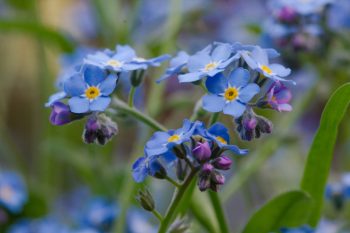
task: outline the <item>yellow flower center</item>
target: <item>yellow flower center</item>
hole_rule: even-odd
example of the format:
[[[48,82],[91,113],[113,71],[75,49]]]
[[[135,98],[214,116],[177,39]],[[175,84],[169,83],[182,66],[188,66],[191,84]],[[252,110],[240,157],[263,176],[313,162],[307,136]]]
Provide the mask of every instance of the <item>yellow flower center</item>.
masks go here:
[[[262,65],[261,68],[262,70],[268,74],[272,74],[272,70],[267,66],[266,65]]]
[[[224,98],[229,101],[235,100],[238,97],[239,93],[238,89],[234,87],[230,87],[226,89],[224,94]]]
[[[8,202],[11,201],[11,198],[14,194],[12,188],[7,185],[5,186],[3,186],[0,190],[0,198]]]
[[[180,136],[176,134],[173,135],[168,138],[168,142],[172,142],[177,141],[180,139]]]
[[[227,141],[223,138],[219,136],[217,136],[216,139],[223,144],[227,144]]]
[[[92,86],[90,87],[85,90],[85,94],[88,99],[90,100],[94,99],[100,95],[100,91],[99,88],[95,87],[96,86]]]
[[[205,71],[210,71],[216,68],[218,64],[217,62],[210,62],[212,63],[208,63],[204,68]]]
[[[119,67],[123,64],[119,61],[114,59],[112,59],[108,61],[107,64],[113,67]]]

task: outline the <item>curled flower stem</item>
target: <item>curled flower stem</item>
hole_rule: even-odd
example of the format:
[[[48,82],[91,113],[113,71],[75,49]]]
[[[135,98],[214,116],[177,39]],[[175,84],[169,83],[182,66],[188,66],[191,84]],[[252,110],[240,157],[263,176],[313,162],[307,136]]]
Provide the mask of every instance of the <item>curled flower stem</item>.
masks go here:
[[[159,228],[158,233],[166,233],[166,232],[168,228],[171,223],[172,217],[173,217],[178,206],[192,181],[192,180],[195,176],[196,172],[197,174],[198,169],[194,169],[196,170],[192,170],[190,174],[188,176],[185,181],[177,191],[171,203],[170,204],[168,209],[161,223]]]
[[[181,187],[181,184],[180,184],[168,176],[167,176],[164,178],[176,187],[179,188]]]
[[[153,210],[152,212],[155,217],[161,222],[163,221],[163,217],[161,215],[157,210]]]
[[[165,127],[152,118],[148,116],[136,109],[129,106],[124,102],[119,99],[113,97],[112,104],[115,109],[125,113],[133,117],[147,125],[152,128],[156,130],[163,131],[167,131],[166,127]]]
[[[131,86],[131,87],[128,98],[128,106],[132,108],[134,104],[134,97],[136,89],[136,88],[135,86]]]

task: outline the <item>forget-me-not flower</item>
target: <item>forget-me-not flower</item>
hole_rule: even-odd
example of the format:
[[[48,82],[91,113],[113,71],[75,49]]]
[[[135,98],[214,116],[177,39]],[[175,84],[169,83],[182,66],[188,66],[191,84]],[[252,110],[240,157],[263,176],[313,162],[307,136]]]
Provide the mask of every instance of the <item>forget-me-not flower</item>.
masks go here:
[[[199,122],[192,123],[192,122],[186,119],[185,119],[181,128],[176,130],[170,130],[166,132],[155,132],[151,138],[146,144],[145,149],[148,155],[150,156],[163,154],[171,150],[174,146],[179,145],[185,142],[190,141],[190,137],[192,136],[194,131],[196,127]]]
[[[316,231],[310,227],[305,225],[306,226],[303,226],[295,228],[283,228],[279,231],[281,231],[281,233],[313,233]]]
[[[237,55],[233,56],[232,55],[231,45],[227,44],[219,43],[213,46],[209,46],[195,54],[189,57],[187,64],[187,67],[190,73],[183,74],[178,76],[179,82],[192,82],[197,81],[205,77],[211,77],[225,70],[225,68],[229,66],[233,61],[239,58]]]
[[[227,78],[221,73],[207,79],[206,84],[209,94],[203,97],[203,108],[210,112],[219,112],[223,111],[223,113],[230,115],[236,118],[241,116],[246,109],[246,105],[260,90],[259,86],[254,83],[249,83],[250,77],[249,71],[242,68],[238,68],[231,72],[231,74]]]
[[[4,207],[10,211],[11,212],[15,214],[19,213],[22,209],[27,200],[27,191],[25,185],[22,180],[20,176],[17,173],[9,171],[4,171],[0,173],[0,205]]]
[[[288,76],[291,72],[291,70],[279,64],[270,64],[269,61],[268,55],[266,51],[259,47],[257,47],[250,53],[246,53],[242,54],[242,56],[245,61],[251,69],[255,70],[262,74],[266,77],[270,78],[276,81],[289,81],[291,80],[286,80],[282,78]]]
[[[71,97],[68,102],[70,109],[73,113],[84,113],[92,111],[100,112],[105,110],[110,103],[111,99],[109,96],[112,93],[116,86],[117,76],[114,74],[108,74],[108,72],[104,70],[99,67],[91,65],[85,65],[82,69],[82,71],[76,73],[64,82],[64,90],[67,95]]]

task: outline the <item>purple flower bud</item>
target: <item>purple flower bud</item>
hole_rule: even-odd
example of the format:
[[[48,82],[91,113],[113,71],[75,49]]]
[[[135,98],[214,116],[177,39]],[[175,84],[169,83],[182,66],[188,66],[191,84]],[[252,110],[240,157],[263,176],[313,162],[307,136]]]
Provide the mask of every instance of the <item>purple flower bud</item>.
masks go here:
[[[71,113],[69,106],[61,102],[55,102],[51,105],[52,111],[50,115],[50,123],[54,125],[60,126],[71,122],[74,120],[79,119],[83,117],[83,115]]]
[[[292,110],[292,106],[288,104],[292,98],[292,95],[290,90],[281,83],[277,82],[275,82],[270,88],[267,94],[267,103],[271,108],[276,110],[280,112],[285,111],[290,111]]]
[[[198,180],[198,184],[197,184],[200,191],[202,191],[202,192],[208,189],[208,187],[209,189],[211,184],[210,177],[211,176],[205,175],[200,175]]]
[[[103,114],[101,114],[97,116],[96,115],[92,115],[87,121],[83,134],[83,138],[84,142],[89,144],[92,143],[96,143],[102,145],[106,144],[113,136],[117,134],[118,130],[116,123],[113,121],[108,117]]]
[[[281,8],[277,14],[277,18],[282,22],[288,23],[292,23],[296,20],[297,16],[297,14],[295,10],[290,7],[283,7],[282,10]]]
[[[210,174],[214,169],[213,165],[209,163],[205,163],[205,165],[204,163],[201,169],[201,173],[206,174]]]
[[[200,162],[204,162],[208,160],[210,158],[211,154],[211,149],[209,144],[206,140],[204,143],[198,142],[197,141],[197,146],[192,150],[193,156]]]
[[[243,121],[243,127],[247,130],[254,130],[256,127],[257,123],[258,123],[256,118],[244,118]]]
[[[224,156],[221,156],[214,160],[213,164],[216,169],[225,170],[226,170],[230,169],[232,162],[232,161],[229,157],[222,155]]]
[[[225,182],[225,177],[219,172],[215,171],[211,173],[211,180],[214,184],[223,185]]]

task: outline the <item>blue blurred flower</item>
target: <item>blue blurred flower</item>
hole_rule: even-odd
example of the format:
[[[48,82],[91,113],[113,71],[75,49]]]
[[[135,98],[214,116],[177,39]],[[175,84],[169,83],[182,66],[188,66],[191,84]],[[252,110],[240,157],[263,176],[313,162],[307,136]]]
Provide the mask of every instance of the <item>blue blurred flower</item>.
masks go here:
[[[203,108],[210,112],[219,112],[223,111],[223,113],[230,115],[236,118],[242,115],[246,109],[246,105],[260,90],[259,86],[254,83],[249,83],[250,77],[249,71],[242,68],[238,68],[233,71],[230,74],[227,78],[221,73],[213,77],[208,78],[206,82],[206,86],[210,94],[203,96]]]
[[[96,112],[104,111],[108,106],[111,100],[112,99],[108,96],[112,93],[116,86],[117,76],[114,74],[108,74],[107,72],[96,66],[90,65],[84,65],[81,72],[73,74],[69,79],[65,80],[64,85],[64,91],[71,97],[68,102],[70,108],[73,113],[84,113],[92,111],[98,111]]]
[[[210,45],[193,55],[189,57],[188,61],[187,66],[189,73],[183,74],[178,76],[179,82],[193,82],[201,79],[208,76],[211,77],[223,71],[230,65],[232,61],[236,60],[240,57],[238,55],[232,56],[231,44],[217,43],[219,44]]]
[[[321,12],[327,4],[331,3],[335,0],[306,0],[308,1],[302,0],[273,0],[269,2],[269,5],[271,9],[280,10],[281,8],[288,7],[295,10],[297,13],[303,15],[316,14]]]
[[[176,156],[173,153],[169,152],[163,154],[157,155],[153,155],[151,156],[147,154],[146,149],[144,155],[135,161],[132,167],[133,172],[132,174],[135,181],[135,182],[139,183],[144,181],[144,180],[147,176],[151,176],[159,178],[163,178],[166,174],[166,170],[165,169],[160,161],[163,160],[167,164],[169,164],[175,160],[176,160]]]
[[[286,80],[280,77],[285,77],[289,75],[291,72],[291,70],[279,64],[270,64],[269,61],[268,55],[266,51],[259,47],[255,47],[253,51],[251,53],[245,52],[247,53],[242,53],[242,56],[245,61],[251,69],[255,70],[262,74],[266,77],[270,78],[276,81],[289,81],[291,80]]]
[[[95,65],[107,70],[117,72],[127,72],[140,69],[146,69],[150,66],[158,66],[164,61],[171,57],[168,55],[163,55],[155,58],[149,59],[142,58],[137,56],[134,49],[127,45],[116,45],[116,51],[106,50],[102,52],[100,51],[92,55],[88,55],[86,59],[84,60],[86,63]]]
[[[156,81],[158,82],[162,81],[176,75],[180,74],[182,70],[186,65],[190,56],[185,52],[184,51],[180,51],[174,58],[170,60],[170,64],[164,75],[159,79]]]
[[[104,232],[108,232],[111,228],[118,214],[118,209],[117,204],[104,198],[100,197],[96,197],[89,201],[87,208],[82,213],[82,226],[91,228]]]
[[[282,228],[281,231],[280,229],[281,233],[314,233],[315,231],[315,230],[308,226],[300,226],[302,227],[294,228]]]
[[[190,137],[192,136],[194,131],[199,123],[199,122],[192,123],[192,122],[186,119],[183,121],[183,125],[180,129],[174,130],[170,130],[166,132],[161,132],[159,131],[154,133],[150,140],[146,143],[145,150],[149,156],[158,155],[163,154],[171,150],[174,146],[179,145],[185,142],[190,141]]]
[[[17,173],[10,171],[2,171],[0,174],[0,205],[4,207],[10,211],[11,212],[15,214],[19,213],[22,209],[24,205],[27,201],[27,191],[24,183],[22,179]]]
[[[59,222],[55,219],[48,217],[44,217],[46,218],[37,219],[33,219],[21,220],[13,225],[12,225],[8,231],[8,233],[72,233],[67,226]]]
[[[346,0],[336,0],[331,6],[328,13],[328,23],[331,28],[336,30],[349,29],[350,27],[350,1]]]
[[[203,136],[207,139],[211,141],[214,141],[221,149],[225,150],[229,150],[238,155],[243,155],[248,153],[248,150],[244,149],[241,149],[234,145],[230,145],[230,137],[228,131],[228,130],[223,124],[219,123],[215,123],[215,124],[211,126],[208,130],[204,132]]]
[[[157,232],[157,228],[151,224],[147,216],[142,212],[137,209],[134,209],[132,208],[128,211],[127,216],[127,226],[126,233],[153,233]]]

